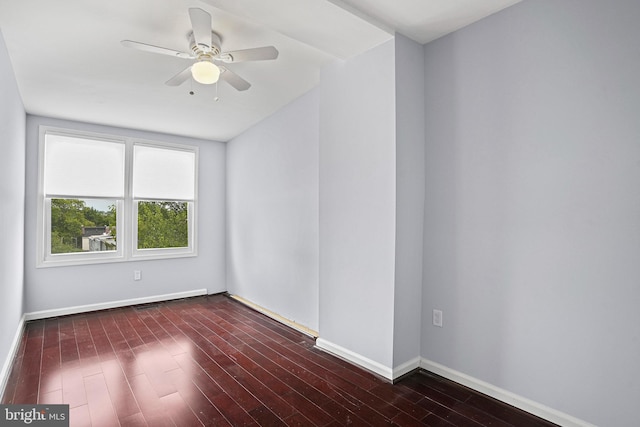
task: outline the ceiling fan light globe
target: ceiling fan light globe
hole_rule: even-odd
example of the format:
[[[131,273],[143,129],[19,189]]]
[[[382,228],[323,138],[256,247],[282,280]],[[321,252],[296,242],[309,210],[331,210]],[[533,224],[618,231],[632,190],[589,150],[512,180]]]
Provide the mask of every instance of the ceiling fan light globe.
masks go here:
[[[203,84],[213,84],[217,82],[219,78],[220,74],[220,69],[216,65],[211,62],[207,61],[199,61],[194,64],[191,68],[191,72],[193,77],[196,82]]]

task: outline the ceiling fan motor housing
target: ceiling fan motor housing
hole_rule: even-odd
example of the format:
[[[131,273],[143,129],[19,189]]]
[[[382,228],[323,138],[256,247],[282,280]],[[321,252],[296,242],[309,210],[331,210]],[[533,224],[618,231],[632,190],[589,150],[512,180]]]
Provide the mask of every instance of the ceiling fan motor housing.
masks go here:
[[[211,34],[211,46],[207,46],[206,44],[200,44],[196,43],[195,38],[193,32],[190,32],[188,36],[190,50],[195,57],[202,60],[207,59],[212,59],[216,56],[220,54],[221,50],[220,46],[221,44],[221,39],[219,35],[212,31]]]

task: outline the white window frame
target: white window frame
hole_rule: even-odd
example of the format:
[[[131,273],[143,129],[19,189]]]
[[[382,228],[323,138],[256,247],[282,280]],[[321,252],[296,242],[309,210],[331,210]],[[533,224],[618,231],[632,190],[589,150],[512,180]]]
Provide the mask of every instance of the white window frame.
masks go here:
[[[37,209],[37,237],[36,264],[38,268],[45,267],[83,265],[144,260],[190,257],[197,256],[197,239],[198,171],[199,158],[197,146],[148,140],[46,126],[42,125],[39,129],[39,147]],[[189,242],[187,247],[169,248],[137,249],[137,201],[147,201],[151,199],[143,199],[133,200],[132,195],[133,146],[139,144],[165,149],[194,152],[195,156],[194,175],[194,198],[190,200],[168,200],[166,201],[188,202],[188,236]],[[52,134],[125,144],[125,186],[123,199],[65,195],[64,196],[44,195],[45,136],[48,134]],[[82,252],[58,254],[51,254],[51,201],[54,198],[101,199],[116,200],[117,236],[116,251],[92,252]]]

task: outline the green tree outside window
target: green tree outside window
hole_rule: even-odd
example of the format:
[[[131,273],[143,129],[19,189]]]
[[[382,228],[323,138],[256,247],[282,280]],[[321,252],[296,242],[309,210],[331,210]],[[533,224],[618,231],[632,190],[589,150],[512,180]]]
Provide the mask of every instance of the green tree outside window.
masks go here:
[[[171,248],[188,247],[189,242],[188,237],[188,202],[158,201],[140,201],[138,204],[138,249]]]

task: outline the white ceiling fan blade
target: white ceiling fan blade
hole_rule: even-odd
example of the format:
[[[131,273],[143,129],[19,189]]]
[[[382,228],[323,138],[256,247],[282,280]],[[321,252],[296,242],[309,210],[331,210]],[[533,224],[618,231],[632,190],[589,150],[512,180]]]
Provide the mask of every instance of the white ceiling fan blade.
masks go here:
[[[262,47],[226,52],[220,54],[218,58],[222,61],[228,63],[249,61],[272,60],[277,58],[279,53],[277,49],[273,46]]]
[[[211,22],[211,15],[202,9],[198,8],[189,8],[189,14],[192,26],[194,39],[198,45],[204,45],[211,48],[212,43],[212,39],[211,35],[212,31]]]
[[[133,48],[138,50],[172,56],[181,58],[190,59],[194,57],[191,54],[184,52],[177,51],[170,49],[147,44],[133,41],[129,40],[122,40],[121,43],[124,47]]]
[[[244,91],[250,88],[251,84],[247,81],[242,78],[228,69],[223,67],[219,67],[221,71],[220,79],[223,80],[239,91]]]
[[[189,66],[173,77],[166,82],[165,83],[166,85],[171,86],[179,86],[191,77],[191,66]]]

